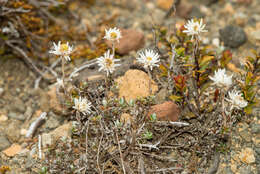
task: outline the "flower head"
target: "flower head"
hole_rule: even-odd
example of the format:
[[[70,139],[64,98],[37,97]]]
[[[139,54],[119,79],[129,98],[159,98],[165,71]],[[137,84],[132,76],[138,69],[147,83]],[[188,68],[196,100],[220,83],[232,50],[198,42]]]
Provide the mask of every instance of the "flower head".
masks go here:
[[[74,98],[74,104],[73,108],[79,111],[80,113],[81,111],[84,115],[92,113],[91,112],[91,103],[85,98],[78,97],[80,98],[76,99],[78,98]]]
[[[143,52],[139,53],[139,58],[138,56],[137,61],[143,64],[144,66],[144,68],[148,68],[149,67],[152,71],[152,69],[155,65],[157,67],[160,65],[156,64],[160,62],[159,56],[160,55],[152,50],[148,49],[146,49],[145,52]]]
[[[108,30],[105,29],[105,34],[104,38],[111,41],[118,41],[119,42],[120,37],[121,39],[121,33],[119,29],[115,27],[116,28],[111,28]]]
[[[99,71],[103,70],[106,71],[107,75],[110,73],[114,73],[112,72],[116,69],[114,68],[121,65],[120,64],[116,64],[114,63],[121,60],[115,59],[114,60],[113,54],[110,54],[110,50],[109,50],[103,54],[105,55],[103,56],[102,56],[98,58],[97,57],[97,62],[99,66],[100,66]]]
[[[70,61],[70,57],[69,56],[72,52],[73,51],[73,47],[71,45],[70,47],[68,42],[65,44],[66,43],[62,44],[61,44],[60,40],[57,45],[54,42],[53,45],[53,49],[48,52],[56,55],[62,56],[68,61]]]
[[[184,25],[184,28],[187,29],[182,32],[186,33],[187,33],[187,34],[192,36],[192,40],[194,36],[198,36],[199,38],[200,33],[205,32],[206,32],[208,31],[203,28],[205,28],[205,24],[203,24],[203,20],[202,19],[199,21],[194,21],[194,19],[191,19],[191,21],[190,19],[186,25]]]
[[[57,82],[55,84],[59,87],[64,87],[64,84],[62,79],[57,78]]]
[[[232,90],[233,91],[229,92],[228,93],[230,99],[225,99],[232,104],[232,106],[231,110],[232,110],[234,106],[236,108],[238,109],[246,107],[248,103],[242,96],[242,93],[240,91]]]
[[[229,87],[232,83],[232,76],[233,75],[229,76],[226,74],[226,70],[224,69],[217,69],[219,70],[215,71],[215,73],[213,77],[209,76],[209,77],[214,83],[214,85],[216,85],[221,88]]]

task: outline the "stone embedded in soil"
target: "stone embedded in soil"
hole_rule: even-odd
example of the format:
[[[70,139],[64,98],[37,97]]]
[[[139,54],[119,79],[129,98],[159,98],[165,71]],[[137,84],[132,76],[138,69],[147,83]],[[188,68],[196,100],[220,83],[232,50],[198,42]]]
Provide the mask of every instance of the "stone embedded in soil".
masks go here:
[[[6,136],[8,137],[9,141],[14,142],[18,142],[21,137],[20,136],[20,129],[22,122],[17,120],[14,120],[10,121],[9,119],[10,123],[6,129]]]
[[[71,134],[72,124],[72,122],[70,122],[68,123],[63,125],[57,128],[51,132],[49,133],[44,133],[42,136],[42,143],[43,147],[47,147],[48,143],[50,145],[52,145],[57,142],[60,138],[69,138]]]
[[[177,7],[177,12],[176,12],[178,16],[182,17],[183,18],[187,19],[191,16],[190,15],[192,9],[192,5],[186,0],[182,0],[178,6]]]
[[[128,101],[131,99],[136,99],[139,97],[145,97],[149,96],[149,81],[150,77],[144,72],[139,70],[135,70],[129,69],[124,75],[124,76],[117,78],[116,81],[118,83],[119,91],[119,98],[125,97],[126,101]],[[152,80],[151,79],[151,84],[152,94],[154,94],[157,90],[158,92],[158,87],[156,83]]]
[[[4,89],[2,88],[0,88],[0,96],[4,93]]]
[[[237,48],[242,45],[247,41],[247,37],[244,31],[241,27],[230,25],[229,25],[225,27],[224,28],[219,30],[220,35],[220,39],[223,41],[225,46],[233,48]]]
[[[141,49],[144,45],[145,41],[144,34],[141,32],[137,31],[133,29],[120,29],[121,31],[122,38],[117,42],[115,44],[116,52],[119,54],[123,55],[127,54],[131,51],[135,51]],[[108,40],[105,40],[105,41],[110,48],[112,48],[112,42]]]
[[[250,34],[252,38],[256,40],[260,40],[260,30],[257,30],[250,33]]]
[[[206,15],[202,12],[201,11],[197,6],[193,6],[189,15],[191,19],[192,18],[198,18],[198,19],[206,17],[204,16]]]
[[[206,4],[204,5],[208,6],[212,5],[218,2],[220,0],[202,0],[201,4]]]
[[[243,163],[250,164],[255,162],[255,158],[253,149],[251,148],[246,148],[242,149],[242,150],[239,156],[240,159]]]
[[[173,122],[178,120],[180,115],[180,111],[179,108],[174,102],[170,101],[169,101],[164,102],[164,103],[152,106],[150,111],[149,112],[147,116],[149,120],[151,115],[151,114],[156,113],[157,118],[158,120],[167,121],[173,121]]]
[[[174,1],[175,0],[157,0],[156,4],[157,4],[158,7],[164,10],[169,10],[171,7]]]
[[[11,111],[8,115],[9,118],[18,120],[23,121],[26,119],[24,114],[19,114],[12,112]]]
[[[251,125],[251,129],[252,133],[256,134],[260,134],[260,124],[254,123]]]
[[[131,115],[127,113],[123,113],[120,117],[120,122],[124,124],[126,126],[130,126],[132,123],[133,119]]]
[[[1,151],[5,149],[10,146],[10,142],[9,141],[6,137],[6,136],[0,134],[0,151]]]
[[[64,110],[66,110],[65,104],[63,107],[59,99],[63,100],[65,99],[65,95],[62,93],[57,94],[57,86],[54,86],[47,92],[48,96],[48,100],[49,98],[48,102],[51,110],[52,109],[55,112],[59,113],[63,113]],[[43,107],[42,110],[45,110]]]
[[[3,151],[4,154],[10,157],[12,157],[19,153],[20,151],[21,153],[22,147],[18,144],[12,144],[12,146],[7,149]]]

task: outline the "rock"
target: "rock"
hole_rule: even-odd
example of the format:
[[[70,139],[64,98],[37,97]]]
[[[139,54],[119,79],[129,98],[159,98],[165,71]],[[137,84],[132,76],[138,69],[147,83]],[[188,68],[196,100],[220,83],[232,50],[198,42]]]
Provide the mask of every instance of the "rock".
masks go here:
[[[224,42],[224,45],[233,48],[237,48],[243,44],[247,41],[247,37],[244,31],[241,27],[230,25],[229,25],[224,28],[219,30],[220,35],[220,39]]]
[[[0,116],[0,122],[4,122],[8,120],[8,117],[6,115],[2,114]]]
[[[224,14],[228,14],[227,13],[231,15],[232,15],[236,12],[235,11],[231,3],[226,3],[226,4],[223,9],[222,11]]]
[[[52,145],[57,142],[60,138],[69,138],[71,134],[72,124],[72,122],[70,122],[68,123],[63,125],[57,128],[51,132],[49,133],[44,133],[42,136],[42,144],[44,148],[48,146],[46,145]]]
[[[198,18],[198,19],[206,17],[205,16],[205,14],[201,12],[199,8],[197,6],[193,6],[189,15],[191,19],[192,18]]]
[[[169,121],[177,121],[180,115],[180,111],[178,107],[174,102],[170,101],[168,101],[164,102],[164,103],[152,106],[150,111],[149,112],[147,116],[149,120],[150,119],[150,115],[154,113],[156,113],[157,118],[158,120]]]
[[[121,29],[122,38],[119,40],[119,44],[117,41],[115,44],[116,51],[117,53],[122,55],[127,54],[131,51],[135,51],[138,50],[144,46],[145,41],[144,34],[133,29]],[[106,44],[111,48],[112,48],[112,42],[108,40],[105,40]]]
[[[246,129],[244,130],[239,132],[239,134],[246,142],[250,142],[251,140],[251,135],[248,129]]]
[[[24,114],[19,114],[12,112],[11,111],[8,115],[8,117],[14,119],[22,121],[26,120],[25,119],[25,118]]]
[[[240,159],[243,163],[250,164],[255,162],[255,158],[253,149],[251,148],[245,148],[244,150],[243,148],[239,156]]]
[[[260,124],[257,124],[255,123],[251,125],[251,129],[252,133],[256,134],[260,134]]]
[[[178,16],[182,17],[183,18],[188,19],[190,17],[190,13],[192,9],[192,5],[186,0],[182,0],[178,6],[177,7],[177,12],[176,12]]]
[[[52,129],[57,128],[60,124],[59,120],[55,117],[58,117],[53,114],[55,116],[50,116],[49,114],[49,117],[44,126],[50,129]]]
[[[139,97],[145,97],[149,96],[149,90],[150,92],[149,85],[149,81],[150,77],[144,72],[139,70],[133,70],[131,69],[127,71],[124,76],[120,77],[117,79],[116,80],[117,83],[119,88],[119,98],[125,97],[126,101],[128,101],[131,99],[135,99]],[[151,79],[151,84],[152,94],[154,94],[157,90],[158,92],[158,87],[156,83],[152,80]]]
[[[206,4],[204,5],[209,6],[214,4],[218,2],[218,0],[202,0],[202,4]]]
[[[239,169],[239,173],[244,174],[253,174],[252,170],[251,172],[251,167],[249,166],[245,166],[247,167],[242,167]]]
[[[171,7],[174,1],[175,0],[157,0],[156,4],[157,4],[158,7],[164,10],[169,10]]]
[[[252,37],[256,40],[260,40],[260,30],[255,30],[257,31],[254,31],[250,34],[251,36]]]
[[[120,116],[120,122],[124,124],[126,126],[130,126],[132,124],[133,120],[132,116],[130,114],[124,113]]]
[[[16,120],[12,120],[6,129],[6,136],[8,137],[9,141],[16,142],[21,138],[20,135],[20,131],[21,121]]]
[[[230,167],[225,167],[223,170],[223,174],[233,174],[233,173]]]
[[[5,149],[10,146],[10,142],[8,140],[5,136],[0,134],[0,143],[1,141],[0,146],[0,151],[3,151],[1,150]]]
[[[2,88],[0,88],[0,95],[1,97],[4,92],[4,89]]]
[[[61,102],[64,102],[65,98],[65,95],[62,93],[57,94],[56,86],[54,86],[47,92],[49,100],[48,101],[50,108],[51,109],[55,112],[58,113],[62,113],[66,110],[66,106],[61,104]],[[41,109],[45,110],[44,108]],[[62,100],[63,100],[63,101],[59,101]]]
[[[17,98],[13,101],[15,102],[10,106],[10,110],[15,111],[22,113],[24,113],[26,108],[25,109],[24,103],[21,99]]]
[[[164,102],[167,97],[168,91],[166,88],[163,88],[156,94],[155,99],[156,104],[160,104]]]
[[[12,146],[2,152],[9,157],[12,157],[19,153],[22,149],[22,147],[18,144],[12,144]]]

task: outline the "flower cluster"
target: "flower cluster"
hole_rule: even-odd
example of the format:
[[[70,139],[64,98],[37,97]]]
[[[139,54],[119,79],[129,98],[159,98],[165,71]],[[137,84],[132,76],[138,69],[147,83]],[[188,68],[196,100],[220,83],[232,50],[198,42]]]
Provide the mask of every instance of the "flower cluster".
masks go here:
[[[103,70],[106,71],[107,75],[109,75],[109,73],[114,73],[112,72],[116,69],[114,68],[121,65],[119,64],[114,63],[120,60],[116,59],[114,59],[114,55],[112,54],[110,54],[110,50],[109,50],[103,55],[105,56],[102,56],[98,58],[97,57],[97,62],[99,66],[100,66],[99,71]]]
[[[104,38],[111,41],[115,41],[119,42],[119,40],[121,37],[121,33],[119,29],[115,27],[116,28],[111,28],[108,30],[105,29],[105,34]]]
[[[241,109],[247,106],[248,102],[242,97],[242,93],[240,91],[232,90],[233,91],[229,92],[228,93],[230,99],[226,99],[227,101],[231,103],[231,111],[234,108]]]
[[[70,61],[71,60],[69,56],[73,51],[73,47],[69,45],[68,41],[65,45],[65,43],[63,44],[61,44],[60,40],[57,45],[54,42],[53,45],[53,49],[50,51],[48,52],[59,56],[65,57],[64,58],[68,61]]]
[[[160,65],[156,64],[160,62],[159,56],[160,55],[152,50],[148,49],[147,49],[143,52],[139,53],[139,57],[137,59],[138,62],[142,64],[143,64],[145,69],[150,68],[151,71],[154,68],[152,67],[157,67]]]
[[[80,113],[81,111],[84,115],[92,113],[91,112],[91,108],[92,104],[85,98],[78,97],[80,98],[76,99],[78,98],[74,98],[74,104],[73,108],[79,111]]]
[[[209,78],[214,82],[212,83],[220,88],[227,88],[231,86],[232,84],[232,76],[233,75],[229,76],[226,74],[226,70],[224,69],[217,69],[219,70],[215,71],[215,73],[213,77],[209,76]]]
[[[205,24],[203,24],[203,20],[202,19],[199,21],[195,21],[196,20],[192,19],[190,20],[189,20],[187,24],[183,26],[187,29],[182,32],[187,33],[187,35],[191,35],[192,36],[192,40],[194,36],[198,36],[199,39],[200,37],[200,33],[205,32],[206,32],[208,31],[203,28],[205,28]]]

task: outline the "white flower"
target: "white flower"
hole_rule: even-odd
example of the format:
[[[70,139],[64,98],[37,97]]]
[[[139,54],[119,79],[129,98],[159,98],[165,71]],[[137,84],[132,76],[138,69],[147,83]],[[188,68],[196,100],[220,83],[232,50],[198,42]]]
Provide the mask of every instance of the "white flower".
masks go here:
[[[224,69],[217,69],[219,70],[215,71],[215,73],[213,77],[209,76],[209,78],[213,81],[214,85],[216,85],[221,88],[226,87],[230,87],[228,86],[232,85],[232,76],[233,75],[229,76],[226,74],[226,70]]]
[[[110,56],[110,50],[109,50],[103,55],[105,56],[102,56],[98,58],[97,57],[97,62],[99,66],[100,66],[99,71],[103,70],[106,71],[107,75],[110,73],[114,73],[112,72],[116,69],[114,68],[121,65],[120,64],[116,64],[114,63],[121,60],[115,59],[114,58],[112,54]]]
[[[57,78],[57,82],[55,84],[59,87],[64,87],[64,84],[62,79]]]
[[[144,66],[144,68],[148,68],[149,67],[152,71],[152,69],[155,65],[157,67],[160,65],[156,64],[160,62],[159,56],[160,55],[152,50],[148,49],[146,49],[145,52],[143,52],[139,53],[140,58],[139,56],[137,59],[137,61],[143,64]]]
[[[187,24],[185,25],[184,26],[186,30],[182,31],[185,33],[187,33],[187,34],[192,36],[192,40],[194,36],[197,35],[199,38],[200,33],[205,32],[206,32],[208,31],[203,28],[205,28],[205,24],[203,24],[203,20],[201,19],[200,21],[196,21],[195,23],[194,19],[190,19],[192,20],[189,20]]]
[[[76,99],[78,98],[74,98],[74,104],[73,108],[79,111],[80,113],[81,111],[84,115],[92,113],[91,112],[91,103],[85,98],[78,97],[80,98]]]
[[[62,56],[68,61],[70,61],[70,57],[69,56],[72,52],[73,51],[73,47],[71,45],[70,47],[68,42],[65,44],[66,43],[62,44],[61,44],[60,40],[57,45],[54,42],[53,45],[54,46],[52,50],[51,50],[48,52],[56,55]]]
[[[119,29],[115,27],[116,28],[111,28],[108,30],[105,29],[105,34],[104,38],[111,41],[118,41],[119,42],[120,37],[121,39],[121,33]]]
[[[242,92],[241,94],[240,91],[232,90],[233,91],[229,92],[228,93],[230,99],[225,99],[232,104],[231,111],[233,108],[234,107],[238,109],[246,107],[248,103],[242,96]]]

